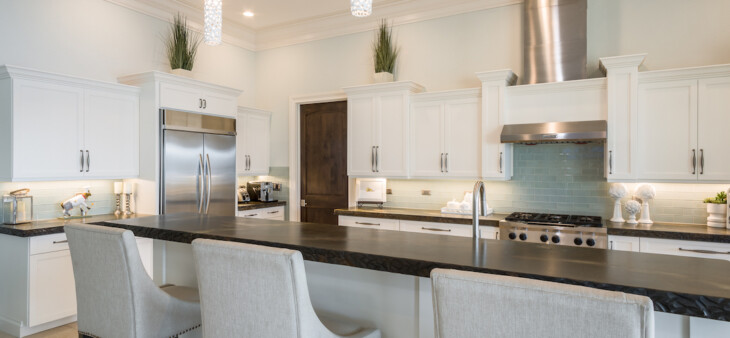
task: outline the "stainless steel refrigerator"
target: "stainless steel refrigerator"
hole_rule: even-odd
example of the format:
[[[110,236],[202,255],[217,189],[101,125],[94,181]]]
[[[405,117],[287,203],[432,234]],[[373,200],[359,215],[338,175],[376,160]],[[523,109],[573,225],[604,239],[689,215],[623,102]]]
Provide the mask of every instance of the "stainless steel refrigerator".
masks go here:
[[[170,110],[161,110],[161,170],[160,209],[162,214],[193,212],[205,215],[224,216],[234,216],[236,207],[236,119]]]

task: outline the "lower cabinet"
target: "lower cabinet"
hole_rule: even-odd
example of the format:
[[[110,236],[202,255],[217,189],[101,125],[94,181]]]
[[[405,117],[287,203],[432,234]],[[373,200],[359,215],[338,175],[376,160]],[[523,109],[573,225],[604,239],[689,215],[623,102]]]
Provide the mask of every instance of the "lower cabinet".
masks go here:
[[[620,236],[615,236],[611,235],[613,236],[608,236],[608,248],[611,250],[627,251],[640,252],[640,238],[636,237]]]
[[[640,238],[640,244],[641,252],[674,255],[703,258],[730,260],[730,244],[722,243],[677,240],[648,238]]]
[[[339,216],[339,225],[343,226],[367,228],[400,231],[422,233],[445,235],[465,237],[472,237],[472,225],[444,223],[411,221],[365,217],[343,216]],[[498,239],[499,231],[498,227],[488,226],[480,226],[481,234],[481,238],[490,239]]]
[[[285,212],[284,210],[284,206],[280,206],[276,207],[264,208],[259,209],[240,211],[237,212],[237,216],[240,217],[252,218],[265,219],[279,220],[283,221]]]

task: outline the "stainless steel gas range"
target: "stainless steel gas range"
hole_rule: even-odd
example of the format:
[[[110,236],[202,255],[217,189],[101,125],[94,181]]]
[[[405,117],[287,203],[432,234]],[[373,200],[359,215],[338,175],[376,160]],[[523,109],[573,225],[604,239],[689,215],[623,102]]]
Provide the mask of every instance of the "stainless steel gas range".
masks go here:
[[[514,212],[500,222],[500,240],[510,240],[521,242],[543,243],[553,245],[566,245],[570,246],[607,249],[607,230],[602,221],[601,217],[594,216],[566,215]]]

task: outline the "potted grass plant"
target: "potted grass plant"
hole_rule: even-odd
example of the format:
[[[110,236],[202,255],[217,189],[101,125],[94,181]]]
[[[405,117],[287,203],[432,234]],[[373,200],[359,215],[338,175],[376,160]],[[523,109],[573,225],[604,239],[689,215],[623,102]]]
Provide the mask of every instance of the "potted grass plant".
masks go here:
[[[192,77],[192,71],[198,47],[201,41],[200,35],[188,28],[186,18],[178,12],[170,26],[169,34],[166,41],[167,55],[171,69],[171,73],[183,76]]]
[[[715,197],[707,198],[703,201],[707,206],[707,211],[709,215],[707,219],[707,225],[710,227],[726,227],[727,207],[727,194],[724,192],[719,192]]]
[[[385,19],[383,18],[376,33],[376,39],[373,44],[374,68],[374,79],[376,83],[391,82],[394,80],[394,72],[397,58],[399,52],[392,37],[392,32]]]

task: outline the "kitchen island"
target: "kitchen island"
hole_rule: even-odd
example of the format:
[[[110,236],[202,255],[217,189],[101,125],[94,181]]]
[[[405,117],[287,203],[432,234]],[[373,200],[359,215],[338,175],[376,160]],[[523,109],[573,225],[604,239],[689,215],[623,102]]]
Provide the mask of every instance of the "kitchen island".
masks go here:
[[[187,214],[175,214],[122,220],[105,221],[99,224],[132,230],[137,236],[166,241],[163,283],[196,284],[188,243],[197,238],[206,238],[286,248],[301,251],[306,263],[314,306],[330,313],[338,313],[364,319],[364,323],[379,326],[387,336],[427,337],[433,334],[429,273],[434,268],[449,268],[530,278],[644,295],[652,299],[657,311],[681,316],[667,317],[657,314],[657,332],[675,325],[682,326],[682,316],[687,316],[723,321],[730,321],[730,264],[726,261],[674,256],[487,240],[480,240],[478,250],[473,247],[471,238],[353,228],[319,224]],[[366,310],[372,310],[371,316],[357,316]],[[658,325],[665,320],[672,323]]]

